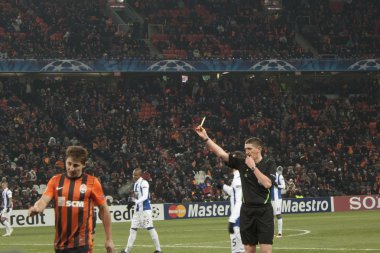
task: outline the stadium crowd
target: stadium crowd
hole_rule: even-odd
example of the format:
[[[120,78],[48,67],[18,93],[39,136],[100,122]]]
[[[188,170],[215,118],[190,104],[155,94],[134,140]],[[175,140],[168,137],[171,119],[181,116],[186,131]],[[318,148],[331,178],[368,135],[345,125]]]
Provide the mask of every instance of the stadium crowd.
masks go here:
[[[190,77],[189,83],[180,83],[180,76],[157,77],[125,76],[119,78],[77,79],[66,78],[62,79],[47,78],[28,81],[11,78],[3,78],[0,84],[0,118],[3,123],[1,127],[0,158],[0,177],[6,178],[14,192],[15,209],[25,208],[35,201],[41,190],[39,186],[44,185],[51,176],[62,171],[64,167],[64,150],[67,145],[83,144],[90,150],[91,157],[87,165],[87,172],[99,176],[106,193],[114,204],[126,202],[126,195],[119,192],[131,179],[131,171],[139,166],[145,171],[144,176],[151,183],[152,202],[187,202],[224,200],[224,196],[214,185],[221,179],[228,181],[228,169],[221,160],[212,156],[192,130],[206,116],[205,127],[209,129],[210,136],[229,151],[242,150],[244,139],[250,136],[262,137],[267,145],[265,152],[275,158],[278,164],[284,167],[284,176],[287,181],[287,196],[323,196],[357,194],[371,194],[378,190],[380,163],[378,146],[380,138],[378,121],[379,115],[379,88],[377,81],[364,76],[345,79],[312,80],[292,78],[251,78],[240,76],[217,78],[205,81],[199,76]]]
[[[321,54],[326,54],[335,55],[342,58],[374,58],[379,57],[380,53],[378,46],[380,42],[380,4],[378,1],[364,0],[340,1],[330,1],[326,0],[316,1],[308,0],[304,1],[290,0],[284,1],[285,7],[294,17],[298,17],[297,21],[300,31],[317,50]]]
[[[311,52],[306,50],[296,42],[296,32],[301,33],[319,54],[348,58],[357,57],[375,58],[379,56],[379,42],[380,21],[379,17],[380,5],[378,1],[366,0],[338,1],[284,0],[281,10],[267,10],[262,1],[258,0],[232,0],[215,1],[211,0],[200,1],[194,0],[128,0],[128,5],[135,10],[144,22],[131,21],[133,27],[127,31],[118,28],[106,10],[107,1],[103,0],[63,1],[39,1],[33,0],[11,1],[0,0],[0,8],[2,12],[0,19],[0,58],[36,59],[45,58],[75,59],[84,58],[92,59],[109,58],[148,58],[157,57],[142,39],[148,38],[164,58],[198,59],[207,58],[240,58],[249,59],[280,58],[284,59],[317,57]]]
[[[147,18],[147,22],[158,25],[159,32],[151,36],[152,41],[166,58],[187,58],[191,59],[210,58],[246,58],[250,59],[273,58],[295,58],[312,57],[311,52],[305,52],[295,41],[294,23],[291,22],[289,14],[286,10],[282,12],[267,12],[262,4],[262,1],[242,0],[237,4],[235,0],[215,1],[184,1],[168,0],[160,1],[150,0],[146,1],[134,0],[131,3],[140,14]]]
[[[146,45],[137,39],[138,37],[133,31],[127,32],[119,31],[113,23],[112,19],[105,14],[106,1],[101,0],[97,1],[88,0],[78,1],[71,0],[67,1],[38,1],[34,0],[12,1],[0,0],[0,7],[2,15],[0,17],[0,58],[33,59],[45,59],[56,58],[65,59],[69,58],[74,59],[82,58],[93,59],[117,57],[117,58],[130,57],[144,57],[149,55],[149,50]]]

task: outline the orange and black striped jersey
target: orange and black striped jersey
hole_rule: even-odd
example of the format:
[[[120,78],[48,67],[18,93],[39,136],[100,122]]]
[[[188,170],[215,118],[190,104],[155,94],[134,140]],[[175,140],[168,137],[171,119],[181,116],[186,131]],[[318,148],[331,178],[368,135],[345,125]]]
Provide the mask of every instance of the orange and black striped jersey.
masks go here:
[[[55,249],[67,249],[84,246],[88,246],[91,250],[93,245],[92,238],[93,220],[92,218],[94,205],[100,206],[106,203],[106,199],[104,195],[103,190],[99,181],[96,177],[84,173],[80,178],[75,179],[71,179],[66,176],[66,174],[59,174],[52,177],[49,181],[46,189],[44,195],[55,199],[55,225],[56,229],[55,238]]]

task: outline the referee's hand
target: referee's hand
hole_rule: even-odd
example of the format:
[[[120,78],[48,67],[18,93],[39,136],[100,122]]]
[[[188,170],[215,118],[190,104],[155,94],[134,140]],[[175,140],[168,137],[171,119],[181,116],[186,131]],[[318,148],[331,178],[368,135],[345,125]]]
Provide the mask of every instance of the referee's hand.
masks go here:
[[[252,170],[254,170],[254,169],[256,166],[255,162],[252,157],[248,155],[249,156],[246,156],[245,162],[248,167]]]
[[[207,140],[209,138],[205,129],[200,125],[196,127],[195,130],[198,135],[204,140]]]

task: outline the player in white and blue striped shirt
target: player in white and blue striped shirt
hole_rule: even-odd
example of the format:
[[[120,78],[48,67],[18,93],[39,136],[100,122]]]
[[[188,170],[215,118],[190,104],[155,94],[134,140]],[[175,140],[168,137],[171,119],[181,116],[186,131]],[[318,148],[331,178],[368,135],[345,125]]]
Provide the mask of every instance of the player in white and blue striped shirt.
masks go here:
[[[228,228],[230,235],[231,243],[231,247],[232,253],[240,253],[245,252],[244,246],[243,246],[240,234],[240,211],[242,203],[242,189],[239,170],[233,169],[233,173],[234,177],[231,186],[224,184],[222,189],[230,196],[231,212],[229,219],[229,224]]]
[[[159,240],[158,235],[153,225],[152,210],[150,200],[149,187],[149,183],[141,177],[142,175],[142,168],[136,168],[133,172],[134,189],[135,198],[131,199],[128,204],[128,208],[131,208],[133,205],[135,211],[133,215],[131,224],[130,233],[127,245],[124,251],[120,251],[120,253],[130,253],[137,235],[137,228],[144,228],[148,230],[153,241],[155,246],[155,250],[154,253],[160,253],[161,249]]]
[[[285,182],[284,178],[282,174],[283,170],[283,166],[278,166],[276,172],[276,179],[274,184],[272,188],[271,189],[271,196],[274,215],[277,217],[278,230],[278,234],[277,237],[280,238],[282,237],[283,224],[282,215],[281,217],[282,209],[282,194],[281,190],[286,188],[285,187]]]
[[[230,232],[231,248],[232,253],[240,253],[245,252],[244,246],[240,234],[240,211],[242,204],[242,186],[239,169],[232,168],[233,174],[233,178],[231,186],[224,184],[218,183],[218,188],[223,189],[223,191],[227,193],[230,197],[230,207],[231,213],[229,219],[228,231]],[[245,153],[240,151],[236,151],[232,153],[233,156],[237,156],[242,158],[245,157]]]
[[[0,211],[0,223],[4,225],[6,229],[6,233],[2,236],[9,236],[12,234],[13,230],[9,222],[11,211],[12,213],[13,206],[12,195],[12,191],[8,188],[8,184],[5,180],[1,183],[2,189],[2,201]]]

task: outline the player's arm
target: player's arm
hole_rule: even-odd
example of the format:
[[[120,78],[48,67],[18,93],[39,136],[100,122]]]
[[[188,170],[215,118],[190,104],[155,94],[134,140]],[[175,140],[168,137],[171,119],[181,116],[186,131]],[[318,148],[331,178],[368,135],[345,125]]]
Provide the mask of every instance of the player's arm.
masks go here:
[[[52,197],[46,195],[42,195],[42,197],[38,200],[37,200],[33,206],[29,208],[28,213],[29,216],[33,216],[37,214],[42,213],[47,206],[50,202],[52,198]]]
[[[105,247],[108,253],[109,252],[113,252],[114,246],[114,244],[112,238],[112,233],[111,216],[108,207],[107,203],[105,203],[99,206],[99,212],[103,225],[105,233]]]
[[[114,249],[114,243],[112,239],[112,234],[111,217],[103,190],[99,181],[95,178],[93,190],[91,194],[91,196],[94,201],[99,208],[99,215],[101,218],[103,225],[105,233],[105,247],[107,251],[107,253],[112,253]]]
[[[223,191],[226,192],[230,197],[232,195],[232,191],[233,191],[231,186],[229,186],[225,184],[223,186]]]
[[[217,156],[222,158],[224,160],[222,161],[228,162],[229,157],[228,153],[221,148],[221,147],[208,137],[206,130],[201,126],[197,126],[195,130],[196,132],[200,137],[206,144],[211,152],[212,152]]]
[[[284,178],[281,174],[279,178],[280,184],[278,184],[278,188],[281,189],[285,189],[286,185]]]
[[[33,216],[40,213],[44,211],[44,210],[50,202],[53,197],[54,197],[56,188],[56,183],[57,177],[55,176],[51,178],[48,183],[45,191],[40,199],[36,201],[34,205],[33,206],[29,208],[28,213],[29,216]]]
[[[267,172],[267,174],[262,173],[259,168],[257,168],[255,162],[252,157],[248,156],[247,156],[245,161],[247,166],[252,170],[258,180],[258,181],[261,185],[267,189],[271,188],[272,185],[275,180],[276,176],[275,177],[276,171],[275,167],[273,167],[275,164],[271,162],[271,163]]]
[[[137,204],[139,204],[143,202],[148,199],[149,191],[149,184],[145,181],[143,181],[142,184],[142,196],[134,202]]]
[[[240,216],[240,211],[242,204],[242,190],[241,185],[237,185],[235,191],[236,189],[236,196],[235,198],[236,202],[234,207],[232,211],[231,209],[231,214],[229,220],[229,222],[235,223]]]
[[[12,197],[9,197],[9,202],[7,208],[8,213],[9,211],[9,209],[13,208],[13,201]]]

